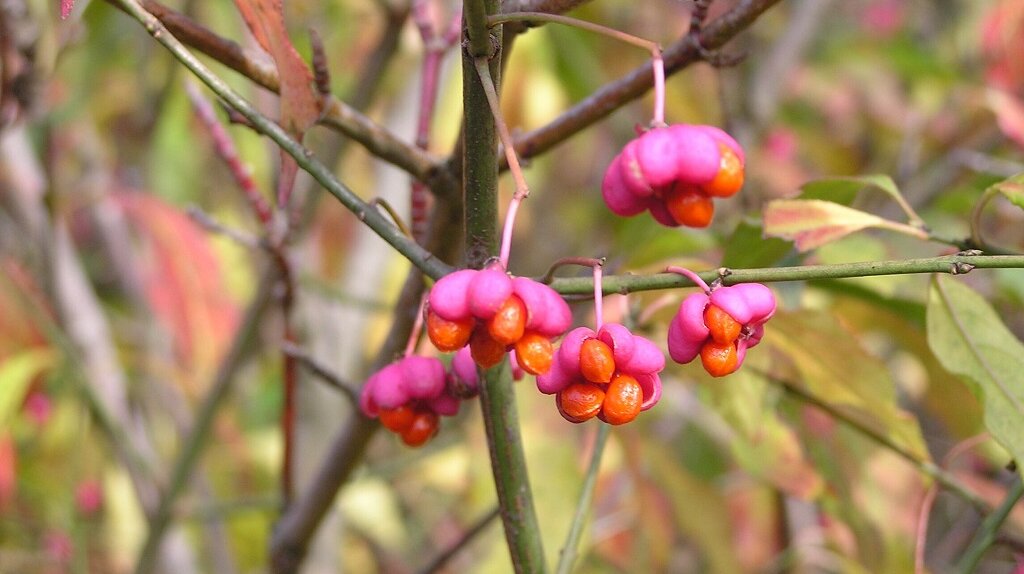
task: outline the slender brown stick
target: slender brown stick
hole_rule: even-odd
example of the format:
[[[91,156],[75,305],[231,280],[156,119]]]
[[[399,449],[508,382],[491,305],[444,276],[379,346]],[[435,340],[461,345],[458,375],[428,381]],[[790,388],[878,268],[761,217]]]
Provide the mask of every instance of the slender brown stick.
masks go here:
[[[320,380],[344,394],[352,405],[358,405],[359,392],[354,385],[342,379],[329,368],[321,363],[301,348],[293,343],[284,340],[281,346],[282,351],[293,358],[305,367]]]
[[[448,547],[426,565],[417,572],[420,574],[432,574],[440,570],[456,555],[460,552],[491,524],[500,514],[500,508],[495,506],[492,510],[480,518],[461,536]]]

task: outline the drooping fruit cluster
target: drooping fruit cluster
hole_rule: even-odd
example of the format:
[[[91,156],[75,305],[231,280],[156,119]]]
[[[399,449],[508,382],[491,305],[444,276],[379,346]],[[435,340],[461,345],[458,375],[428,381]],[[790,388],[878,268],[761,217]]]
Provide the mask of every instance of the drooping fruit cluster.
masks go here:
[[[660,398],[662,389],[659,373],[665,366],[664,356],[654,343],[642,337],[634,335],[625,326],[608,322],[596,332],[586,327],[576,328],[569,332],[563,341],[550,370],[536,379],[539,390],[546,394],[555,394],[557,408],[565,419],[574,423],[580,423],[595,416],[609,424],[618,425],[632,421],[641,412],[654,406]]]
[[[668,226],[706,227],[713,217],[714,209],[712,198],[733,196],[742,186],[744,178],[744,153],[738,143],[721,129],[712,126],[678,124],[667,127],[652,129],[628,143],[609,165],[602,184],[602,195],[610,210],[621,216],[634,216],[648,209],[659,223]]]
[[[714,377],[720,377],[733,373],[743,364],[747,349],[757,346],[764,334],[764,323],[774,314],[776,307],[775,297],[770,289],[760,283],[747,283],[726,287],[718,287],[709,293],[701,292],[691,294],[683,300],[676,315],[671,322],[668,331],[668,348],[671,358],[678,363],[689,363],[699,355],[706,371]]]
[[[457,351],[468,344],[474,361],[482,368],[489,368],[499,363],[507,351],[514,350],[519,366],[528,373],[536,375],[547,372],[552,363],[553,351],[551,339],[563,334],[571,323],[571,313],[565,301],[550,287],[524,277],[511,277],[496,263],[482,270],[463,269],[441,278],[431,291],[426,312],[426,327],[429,338],[441,352]]]
[[[460,398],[449,392],[447,381],[448,377],[442,362],[438,359],[411,355],[387,366],[371,376],[365,383],[360,398],[361,411],[368,417],[379,417],[383,426],[397,434],[406,445],[415,447],[424,444],[437,433],[441,416],[455,416],[460,408]]]

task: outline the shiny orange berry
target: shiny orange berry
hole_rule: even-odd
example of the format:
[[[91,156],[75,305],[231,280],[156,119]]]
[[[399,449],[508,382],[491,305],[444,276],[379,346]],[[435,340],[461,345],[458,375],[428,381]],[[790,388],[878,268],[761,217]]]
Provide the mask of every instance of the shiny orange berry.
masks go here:
[[[708,341],[702,346],[700,354],[702,363],[706,371],[714,377],[721,377],[730,374],[736,370],[738,359],[735,343],[722,344],[712,341]]]
[[[491,337],[496,341],[505,345],[512,345],[522,337],[525,329],[527,314],[525,306],[521,299],[517,295],[512,295],[503,303],[497,312],[487,323],[487,329]]]
[[[598,339],[593,338],[583,341],[580,352],[580,372],[586,380],[595,383],[608,383],[611,379],[616,367],[611,346]]]
[[[627,374],[618,374],[611,381],[606,391],[600,415],[601,419],[608,424],[617,425],[628,423],[636,418],[641,411],[643,400],[643,391],[638,381],[633,377]]]
[[[548,338],[534,332],[526,332],[515,344],[515,350],[517,362],[523,370],[531,374],[536,375],[547,373],[551,366],[553,358],[553,346]]]
[[[704,324],[708,328],[712,338],[715,342],[723,345],[733,343],[739,336],[743,326],[730,315],[720,308],[715,305],[708,305],[704,312],[703,316]]]
[[[556,405],[561,415],[567,420],[574,423],[580,423],[594,417],[600,411],[606,394],[598,385],[590,383],[572,383],[556,395]]]
[[[506,351],[506,345],[495,341],[489,334],[487,329],[482,328],[478,328],[474,330],[469,343],[472,357],[478,366],[486,369],[498,364],[502,359]]]
[[[387,410],[381,410],[379,413],[379,418],[383,426],[395,433],[401,433],[411,427],[416,416],[415,410],[407,405],[403,405],[396,408]]]
[[[438,415],[431,411],[420,411],[416,413],[411,425],[399,434],[403,442],[410,447],[417,447],[424,444],[437,433],[439,426],[439,419]]]
[[[714,205],[710,197],[695,188],[683,186],[676,186],[666,196],[665,201],[666,207],[674,219],[681,225],[700,228],[708,226],[713,218],[714,210]]]
[[[426,328],[428,336],[437,349],[443,352],[453,352],[465,346],[468,342],[473,331],[474,321],[471,317],[460,321],[449,321],[428,310],[426,320]]]
[[[744,182],[744,168],[737,154],[728,145],[718,144],[721,153],[720,168],[714,179],[703,187],[704,191],[709,195],[715,197],[730,197],[740,190]]]

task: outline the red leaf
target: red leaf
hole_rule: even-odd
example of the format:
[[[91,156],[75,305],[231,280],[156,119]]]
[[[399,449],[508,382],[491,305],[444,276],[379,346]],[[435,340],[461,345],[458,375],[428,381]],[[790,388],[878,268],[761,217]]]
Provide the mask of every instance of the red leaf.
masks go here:
[[[70,15],[72,11],[74,4],[74,0],[61,0],[60,11],[61,9],[61,19],[67,19]]]
[[[280,122],[283,128],[301,142],[305,131],[319,120],[321,112],[321,99],[314,89],[312,72],[295,49],[288,35],[284,19],[283,0],[234,0],[241,14],[257,41],[273,57],[278,69],[280,81]],[[278,191],[278,203],[282,205],[287,202],[297,171],[297,166],[292,157],[281,150],[281,174]]]
[[[999,128],[1005,135],[1019,146],[1024,149],[1024,102],[1005,91],[990,88],[988,92],[988,104],[995,114]]]
[[[226,293],[220,263],[211,246],[208,235],[180,210],[155,197],[140,193],[122,193],[114,196],[124,210],[140,240],[139,247],[145,251],[142,273],[145,294],[157,318],[173,336],[175,350],[182,372],[187,372],[189,381],[206,380],[226,350],[238,320],[238,308]]]

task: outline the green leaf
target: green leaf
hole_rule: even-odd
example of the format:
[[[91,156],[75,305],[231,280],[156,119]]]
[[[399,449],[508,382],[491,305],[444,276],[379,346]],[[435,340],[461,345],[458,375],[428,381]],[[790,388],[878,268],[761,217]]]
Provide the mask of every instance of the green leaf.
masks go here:
[[[930,459],[915,418],[898,407],[894,384],[885,365],[860,347],[855,337],[827,313],[803,311],[794,313],[780,313],[768,324],[765,340],[789,357],[800,376],[805,391],[890,440],[921,460]]]
[[[798,199],[816,199],[825,200],[848,206],[852,203],[858,192],[866,187],[874,187],[884,192],[898,201],[902,200],[902,196],[897,186],[890,176],[882,174],[873,174],[875,175],[833,177],[816,180],[805,183],[801,188],[802,192]]]
[[[736,228],[726,244],[721,264],[725,267],[742,268],[770,267],[782,259],[790,250],[792,246],[789,242],[774,238],[765,238],[760,223],[743,220]]]
[[[927,239],[927,233],[920,229],[909,225],[895,222],[830,201],[814,200],[776,200],[768,203],[763,213],[765,235],[793,240],[798,250],[802,252],[809,251],[854,232],[869,228],[883,228],[903,233],[923,239]]]
[[[22,403],[30,385],[37,375],[49,368],[55,363],[56,356],[51,349],[30,349],[22,352],[0,363],[0,419],[0,428],[4,428],[12,417],[17,411]]]
[[[1017,460],[1024,460],[1024,381],[1020,378],[1024,370],[1024,345],[1008,330],[995,311],[979,294],[955,279],[940,274],[934,278],[930,292],[927,314],[927,329],[929,346],[944,368],[960,376],[968,385],[983,405],[985,425],[999,443]]]

